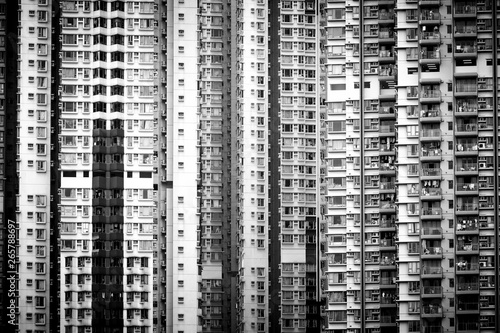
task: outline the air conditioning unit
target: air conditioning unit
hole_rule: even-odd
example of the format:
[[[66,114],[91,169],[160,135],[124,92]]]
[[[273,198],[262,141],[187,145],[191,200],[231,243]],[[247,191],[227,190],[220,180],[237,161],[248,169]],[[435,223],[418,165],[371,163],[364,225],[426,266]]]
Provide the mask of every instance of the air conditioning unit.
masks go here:
[[[479,143],[478,145],[479,149],[484,149],[486,147],[485,143]]]
[[[479,168],[486,168],[486,163],[479,163]]]

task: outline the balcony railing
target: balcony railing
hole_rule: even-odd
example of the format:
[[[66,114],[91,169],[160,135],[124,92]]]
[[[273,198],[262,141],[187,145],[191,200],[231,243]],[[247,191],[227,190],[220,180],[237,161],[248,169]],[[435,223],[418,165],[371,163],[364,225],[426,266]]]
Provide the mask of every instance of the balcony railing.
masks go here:
[[[395,316],[391,316],[387,315],[385,316],[381,316],[380,319],[380,323],[387,324],[395,324],[396,322],[396,318]]]
[[[455,29],[455,34],[470,34],[472,35],[477,33],[477,27],[475,26],[456,26]]]
[[[386,145],[381,145],[379,151],[384,152],[393,152],[395,151],[395,147],[394,145],[390,145],[389,147]]]
[[[456,92],[459,93],[476,93],[477,91],[477,84],[472,85],[470,84],[459,84],[461,83],[457,84]]]
[[[477,9],[476,6],[471,5],[467,4],[468,5],[460,4],[456,4],[455,7],[455,14],[461,15],[466,14],[468,14],[473,15],[477,13]]]
[[[464,261],[461,261],[457,263],[457,271],[465,272],[474,271],[478,271],[479,269],[479,264],[477,263],[468,263]]]
[[[390,163],[381,163],[380,167],[380,171],[394,171],[395,169],[395,168],[394,164]]]
[[[430,21],[439,20],[440,18],[440,13],[432,11],[424,11],[426,12],[422,12],[420,18],[421,21]]]
[[[473,142],[475,143],[458,143],[456,146],[456,150],[457,152],[472,151],[476,151],[478,150],[478,146],[477,143]]]
[[[423,168],[422,171],[422,176],[441,176],[441,169],[439,168]]]
[[[470,203],[472,204],[461,204],[457,205],[457,211],[477,211],[478,209],[478,205],[476,204]]]
[[[457,286],[457,290],[462,291],[474,291],[479,290],[479,284],[477,283],[458,283]]]
[[[395,133],[395,126],[393,125],[381,125],[380,124],[379,133]]]
[[[380,31],[378,34],[379,39],[390,39],[394,38],[394,33],[390,31]]]
[[[422,269],[422,274],[427,275],[438,274],[442,274],[443,270],[442,267],[430,267],[424,266]]]
[[[465,163],[461,165],[457,165],[456,171],[477,171],[477,163]]]
[[[460,322],[462,323],[458,323],[457,328],[458,331],[472,332],[473,331],[477,332],[479,329],[480,324],[477,322]]]
[[[421,333],[442,333],[443,331],[443,330],[442,326],[422,326],[421,329]]]
[[[478,189],[478,184],[476,183],[457,183],[456,188],[457,191],[477,191]]]
[[[441,130],[439,129],[430,129],[426,130],[422,130],[421,134],[420,132],[420,137],[423,138],[437,138],[441,137]]]
[[[421,95],[422,98],[440,98],[441,96],[441,91],[439,90],[424,90]]]
[[[382,219],[379,226],[381,227],[379,228],[395,228],[395,222],[392,220],[386,220]]]
[[[456,45],[455,49],[455,53],[458,54],[469,54],[476,53],[477,51],[477,46],[475,45]]]
[[[394,209],[396,207],[395,202],[391,201],[380,201],[380,206],[379,204],[380,209]]]
[[[395,241],[391,239],[381,239],[380,242],[380,247],[390,247],[395,246]]]
[[[457,305],[457,309],[460,311],[470,311],[479,310],[479,303],[477,302],[467,302],[461,303],[460,301]]]
[[[385,257],[380,261],[380,265],[383,266],[391,266],[395,265],[395,257]]]
[[[422,293],[426,295],[439,294],[443,293],[442,292],[442,287],[440,286],[429,286],[425,287],[424,285],[423,290],[423,292]]]
[[[380,285],[386,285],[384,286],[395,285],[396,283],[396,278],[388,277],[383,277],[381,278],[380,279]]]
[[[396,304],[396,299],[395,295],[388,295],[390,296],[381,297],[380,302],[382,304]]]
[[[391,12],[387,13],[381,12],[383,13],[379,13],[379,20],[393,20],[394,18],[394,13]]]
[[[422,216],[434,216],[441,215],[442,211],[441,208],[425,208],[423,209],[422,210]]]
[[[439,41],[440,39],[440,33],[438,32],[422,32],[421,35],[421,40],[432,40]]]
[[[439,255],[443,254],[443,252],[442,247],[428,247],[424,249],[422,249],[422,255]]]
[[[479,244],[477,243],[469,243],[467,244],[458,244],[457,247],[457,251],[463,251],[467,252],[474,251],[478,251],[479,249]]]
[[[432,156],[440,157],[442,154],[441,149],[428,149],[422,146],[421,157],[434,157]]]
[[[432,110],[421,110],[421,118],[426,118],[439,117],[441,116],[441,112],[439,109],[435,110],[431,109]]]
[[[469,221],[462,220],[457,222],[457,231],[476,231],[478,228],[478,224],[475,222],[469,220]]]
[[[477,130],[477,124],[464,124],[460,125],[457,125],[456,127],[456,131],[461,132],[476,132]]]
[[[442,228],[440,227],[436,227],[432,228],[422,228],[421,230],[421,234],[423,235],[434,236],[438,236],[442,234]]]
[[[428,314],[432,315],[437,314],[435,315],[442,314],[442,307],[438,305],[429,305],[427,306],[423,306],[422,309],[422,313],[424,314]]]
[[[443,191],[439,188],[423,188],[421,191],[421,196],[440,196],[442,192]]]
[[[380,189],[383,190],[391,190],[395,189],[395,183],[393,182],[380,182]]]

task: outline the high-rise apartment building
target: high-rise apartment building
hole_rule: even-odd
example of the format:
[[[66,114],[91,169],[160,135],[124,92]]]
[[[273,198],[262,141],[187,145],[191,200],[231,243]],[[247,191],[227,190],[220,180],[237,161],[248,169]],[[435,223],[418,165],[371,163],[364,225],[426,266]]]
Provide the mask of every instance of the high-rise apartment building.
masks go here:
[[[497,201],[498,196],[497,133],[497,4],[492,1],[330,1],[326,2],[327,106],[328,134],[327,220],[328,266],[326,294],[328,302],[327,325],[334,332],[491,332],[498,327],[493,310],[498,303],[498,292],[493,290],[499,276],[494,257],[498,257]]]
[[[499,304],[498,201],[498,2],[491,0],[351,0],[281,0],[161,0],[0,0],[0,184],[2,328],[7,332],[36,333],[108,333],[269,332],[390,333],[496,332],[500,327]]]

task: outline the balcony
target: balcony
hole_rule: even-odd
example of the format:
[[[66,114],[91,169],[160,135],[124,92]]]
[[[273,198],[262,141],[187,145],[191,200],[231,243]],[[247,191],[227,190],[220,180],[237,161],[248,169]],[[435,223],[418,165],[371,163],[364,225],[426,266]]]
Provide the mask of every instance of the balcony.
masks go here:
[[[439,305],[428,305],[422,307],[422,311],[421,314],[422,318],[435,318],[442,317],[443,315],[442,307]]]
[[[394,191],[395,189],[395,183],[393,182],[380,182],[380,191]]]
[[[379,228],[382,229],[395,229],[396,227],[395,221],[391,220],[382,219],[379,225]],[[385,231],[392,231],[390,230],[382,230]]]
[[[379,31],[378,35],[379,43],[379,44],[384,43],[393,43],[395,42],[394,33],[393,31]]]
[[[424,239],[441,239],[442,237],[442,228],[440,227],[434,227],[432,228],[422,228],[421,231],[421,238]]]
[[[430,180],[434,178],[440,178],[441,176],[441,169],[439,168],[422,168],[422,174],[421,172],[422,179],[426,180]]]
[[[387,250],[387,248],[394,248],[395,250],[395,245],[396,245],[394,240],[392,239],[381,239],[379,245],[382,251],[382,248],[386,248],[384,249]]]
[[[442,287],[440,286],[424,286],[422,289],[422,297],[434,297],[441,298],[442,296]]]
[[[443,254],[443,252],[442,247],[427,247],[424,249],[422,249],[421,256],[422,254],[422,259],[437,259],[442,258]]]
[[[454,37],[457,38],[475,38],[477,35],[477,27],[471,25],[465,26],[461,25],[463,26],[456,26],[455,28]]]
[[[456,186],[456,194],[467,195],[477,195],[478,193],[478,184],[476,183],[457,183]]]
[[[457,175],[467,175],[471,174],[472,175],[476,175],[478,171],[477,163],[465,163],[457,165],[456,170]]]
[[[432,25],[439,26],[441,21],[440,13],[436,11],[430,10],[424,10],[426,11],[422,11],[420,17],[419,24],[424,25]]]
[[[442,156],[442,152],[441,149],[436,148],[432,149],[433,148],[422,147],[421,154],[420,156],[422,161],[440,161]]]
[[[455,46],[455,49],[454,56],[456,59],[471,58],[477,58],[477,47],[474,42],[473,44],[459,44]]]
[[[463,260],[456,264],[457,266],[456,274],[479,274],[479,264],[477,263],[469,263]]]
[[[395,16],[393,11],[386,12],[385,9],[384,10],[379,12],[379,14],[378,19],[382,21],[394,21],[394,16]]]
[[[477,7],[473,5],[470,5],[470,3],[456,3],[455,6],[455,18],[471,18],[476,17],[477,13]]]
[[[441,188],[431,188],[425,187],[427,188],[422,188],[420,197],[422,201],[430,201],[441,200],[442,198],[441,196],[442,192]]]
[[[379,130],[379,135],[381,134],[385,134],[385,136],[390,135],[395,135],[395,126],[393,125],[380,125]]]
[[[388,277],[384,277],[380,278],[380,286],[384,287],[388,288],[387,287],[391,288],[394,287],[395,289],[396,285],[396,278]]]
[[[455,151],[457,156],[466,156],[473,155],[471,156],[477,155],[478,151],[478,147],[477,142],[458,142],[456,146],[456,151]]]
[[[458,283],[457,286],[457,292],[462,293],[475,293],[479,291],[479,284],[476,282],[469,282],[467,283]]]
[[[420,121],[421,123],[440,122],[441,120],[441,113],[440,109],[430,109],[428,110],[421,110],[420,113]]]
[[[395,256],[391,257],[385,256],[380,262],[380,266],[386,268],[395,268],[396,266],[395,267],[396,262],[395,261]]]
[[[434,90],[428,89],[430,90],[424,90],[420,95],[420,102],[423,103],[440,103],[441,101],[441,91],[439,90]]]
[[[466,255],[477,254],[479,251],[479,243],[468,243],[464,244],[464,243],[459,244],[461,243],[457,244],[456,254],[459,255]]]
[[[478,131],[477,124],[473,123],[468,123],[470,124],[460,124],[456,126],[455,135],[458,136],[473,136],[477,135]]]
[[[421,274],[422,278],[442,278],[443,274],[443,270],[442,267],[430,267],[424,266],[421,271]]]
[[[436,219],[436,218],[440,219],[441,217],[442,212],[441,208],[437,207],[435,208],[423,208],[421,212],[421,218],[424,219],[424,218],[431,219]]]
[[[467,203],[465,204],[457,204],[456,211],[457,214],[468,214],[477,213],[478,209],[478,204],[474,203]]]
[[[441,139],[441,130],[439,129],[423,129],[420,134],[420,140],[423,141],[440,141]]]
[[[457,80],[456,87],[455,96],[460,97],[468,97],[477,96],[477,90],[478,86],[476,81],[475,79],[473,80],[466,80],[468,81],[474,81],[473,85],[469,83],[464,83]]]
[[[439,32],[422,32],[420,36],[420,40],[419,41],[421,45],[439,45],[441,42],[441,37]]]
[[[388,296],[382,297],[380,299],[380,304],[383,305],[396,305],[396,295],[394,295],[388,294]]]
[[[466,220],[465,219],[457,221],[456,230],[457,234],[463,234],[461,235],[470,234],[474,234],[478,233],[478,225],[477,220],[476,218],[474,222],[471,218]]]
[[[384,326],[395,326],[396,324],[396,316],[385,315],[380,317],[380,323],[381,327]]]
[[[478,332],[479,330],[479,323],[477,322],[459,322],[457,326],[457,332],[462,333],[467,333]]]
[[[384,107],[381,106],[379,109],[379,118],[395,118],[396,114],[395,113],[395,108],[391,106],[389,107],[386,106]]]
[[[382,155],[394,155],[395,153],[395,145],[391,144],[390,145],[384,144],[383,143],[380,147],[379,152],[385,153]]]
[[[443,333],[443,328],[440,326],[422,326],[421,329],[421,333]]]
[[[457,311],[461,313],[472,312],[479,311],[479,303],[477,302],[458,302],[457,307]]]
[[[395,53],[390,50],[382,50],[380,51],[379,52],[379,63],[394,63],[395,59]]]
[[[380,212],[390,212],[395,211],[396,207],[395,202],[391,201],[380,201],[380,203],[379,208]]]

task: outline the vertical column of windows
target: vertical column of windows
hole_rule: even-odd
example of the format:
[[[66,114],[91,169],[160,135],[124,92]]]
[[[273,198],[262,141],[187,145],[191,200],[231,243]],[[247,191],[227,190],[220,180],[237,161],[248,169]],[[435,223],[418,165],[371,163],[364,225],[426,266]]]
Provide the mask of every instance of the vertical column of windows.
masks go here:
[[[21,36],[18,47],[18,63],[21,67],[18,74],[18,91],[21,95],[18,102],[17,129],[17,171],[20,176],[16,207],[17,219],[20,227],[19,231],[20,243],[19,251],[20,261],[19,272],[22,277],[18,284],[21,290],[33,282],[40,287],[36,290],[29,288],[30,292],[21,292],[19,300],[19,329],[34,329],[44,332],[49,328],[49,309],[48,305],[49,293],[49,271],[50,229],[49,225],[51,196],[50,191],[50,163],[48,158],[50,147],[50,122],[47,117],[51,93],[49,69],[51,65],[50,47],[51,15],[48,2],[20,2],[20,22],[33,22],[29,27],[20,25],[18,29]],[[0,46],[4,51],[7,40],[1,39]],[[5,57],[1,57],[1,62],[5,61]]]
[[[325,51],[326,81],[326,133],[325,137],[326,149],[326,194],[325,199],[326,231],[324,247],[326,252],[327,262],[323,288],[327,295],[326,319],[327,327],[345,332],[348,326],[359,331],[360,323],[360,302],[362,295],[358,284],[360,271],[360,253],[358,246],[360,237],[359,230],[354,228],[357,220],[359,224],[359,215],[351,213],[356,201],[354,191],[355,186],[354,177],[347,175],[355,170],[354,162],[359,151],[359,133],[354,133],[355,125],[352,100],[358,100],[359,96],[351,94],[348,85],[352,85],[353,65],[356,47],[355,32],[359,27],[353,7],[348,7],[344,4],[328,3],[326,9],[325,35],[326,39]]]
[[[398,73],[397,104],[394,108],[398,125],[397,140],[397,165],[394,161],[384,160],[382,166],[383,171],[395,170],[397,174],[398,211],[397,228],[399,244],[398,249],[398,280],[400,307],[399,305],[400,326],[408,331],[421,331],[420,311],[421,277],[425,278],[428,273],[421,266],[419,257],[420,227],[420,203],[419,198],[420,188],[419,179],[420,169],[419,160],[421,156],[418,133],[420,110],[418,103],[418,69],[419,65],[418,44],[415,32],[418,26],[418,2],[397,1],[396,6],[406,9],[396,12],[398,28],[397,38],[399,49],[394,51],[397,58],[396,66]],[[390,75],[391,66],[381,66],[381,75]],[[442,271],[440,267],[432,271],[440,275]],[[430,164],[431,173],[438,172]]]

